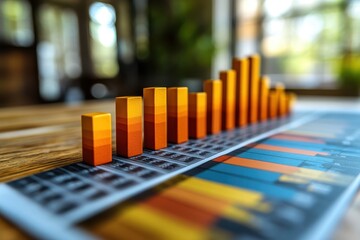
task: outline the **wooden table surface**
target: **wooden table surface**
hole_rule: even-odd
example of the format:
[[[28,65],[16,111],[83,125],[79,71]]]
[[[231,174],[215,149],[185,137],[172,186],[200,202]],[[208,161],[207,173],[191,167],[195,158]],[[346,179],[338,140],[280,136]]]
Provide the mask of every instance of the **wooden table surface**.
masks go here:
[[[56,104],[26,107],[8,108],[0,109],[0,182],[10,181],[25,176],[72,163],[81,161],[81,137],[80,118],[81,114],[91,112],[111,112],[114,120],[114,101],[93,101],[82,104],[72,105]],[[334,239],[352,239],[360,237],[360,228],[356,227],[360,217],[360,194],[358,194],[339,226],[334,235]],[[4,218],[0,216],[0,240],[17,239],[29,239],[29,236],[24,233],[11,223]]]

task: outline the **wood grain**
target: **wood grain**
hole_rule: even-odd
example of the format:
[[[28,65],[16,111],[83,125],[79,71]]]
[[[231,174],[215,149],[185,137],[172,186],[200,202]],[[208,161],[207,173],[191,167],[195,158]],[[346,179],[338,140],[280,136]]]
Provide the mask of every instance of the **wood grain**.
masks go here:
[[[94,101],[81,104],[68,106],[66,105],[58,104],[0,109],[0,182],[9,181],[29,175],[72,163],[81,161],[81,141],[80,114],[91,112],[111,112],[113,119],[113,129],[115,129],[114,124],[114,114],[115,108],[114,101]],[[357,223],[360,218],[360,193],[357,197],[349,209],[343,221],[339,224],[339,228],[334,235],[334,239],[356,239],[360,234]],[[0,240],[26,239],[32,239],[14,225],[0,216]],[[116,138],[113,132],[113,141]]]

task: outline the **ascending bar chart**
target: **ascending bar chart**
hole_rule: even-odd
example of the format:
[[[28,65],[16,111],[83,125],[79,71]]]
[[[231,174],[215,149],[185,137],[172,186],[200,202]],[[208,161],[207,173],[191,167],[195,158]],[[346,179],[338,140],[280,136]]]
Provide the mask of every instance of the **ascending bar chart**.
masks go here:
[[[182,143],[188,141],[188,87],[172,87],[167,89],[167,107],[168,141],[172,143]]]
[[[142,139],[143,131],[143,108],[142,97],[116,97],[116,144],[117,154],[121,156],[128,157],[139,155],[143,153],[143,143]]]
[[[205,92],[199,92],[197,93],[190,93],[189,96],[189,137],[191,138],[198,139],[203,138],[206,136],[207,130],[206,111],[207,107],[206,102],[207,104],[207,96]]]
[[[152,150],[156,150],[167,147],[167,95],[166,88],[158,87],[160,88],[144,88],[143,92],[144,102],[144,147]]]
[[[232,64],[232,69],[224,70],[219,73],[219,79],[203,81],[203,92],[188,93],[188,87],[151,87],[143,89],[143,96],[116,97],[116,154],[121,157],[130,158],[143,154],[143,148],[156,151],[167,147],[168,143],[175,144],[185,143],[190,139],[199,139],[211,135],[218,134],[222,131],[232,130],[236,127],[245,127],[261,121],[274,120],[279,117],[284,117],[290,113],[296,97],[294,94],[285,92],[284,84],[278,83],[270,91],[270,79],[266,76],[260,76],[260,57],[256,55],[240,59],[234,58]],[[107,113],[93,113],[82,115],[83,139],[83,154],[84,162],[91,165],[98,165],[111,162],[111,116]]]
[[[112,161],[112,151],[111,128],[111,117],[110,113],[90,113],[88,114],[83,114],[81,120],[82,118],[82,130],[83,152],[83,159],[85,163],[95,166],[107,163]]]

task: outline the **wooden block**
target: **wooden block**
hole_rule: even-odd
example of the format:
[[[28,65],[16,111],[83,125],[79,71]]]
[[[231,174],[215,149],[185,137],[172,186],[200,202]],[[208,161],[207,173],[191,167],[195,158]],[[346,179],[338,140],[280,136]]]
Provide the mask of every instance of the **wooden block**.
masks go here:
[[[182,143],[188,141],[188,87],[173,87],[167,89],[167,124],[168,141],[172,143]]]
[[[278,109],[278,95],[276,91],[275,90],[271,90],[269,93],[269,97],[268,112],[268,117],[271,119],[275,119],[277,117]]]
[[[225,130],[229,130],[234,128],[235,126],[235,114],[236,92],[236,72],[233,70],[229,70],[225,71],[221,71],[220,74],[220,79],[222,82],[222,129]]]
[[[90,113],[88,114],[83,114],[81,119],[82,121],[82,141],[83,161],[87,164],[95,166],[111,162],[112,160],[112,150],[111,127],[111,113]]]
[[[260,59],[259,55],[253,55],[248,58],[249,62],[249,95],[250,93],[249,100],[249,123],[255,123],[258,121],[259,97],[259,92],[260,70]]]
[[[207,94],[204,92],[199,92],[197,93],[190,93],[189,96],[189,137],[196,139],[202,138],[206,136],[207,128],[207,118],[206,114],[207,110]]]
[[[216,134],[220,132],[221,131],[222,123],[222,82],[219,80],[207,80],[205,81],[204,82],[204,91],[206,92],[207,96],[207,132],[210,134]]]
[[[153,150],[158,150],[167,147],[167,99],[166,88],[161,87],[157,88],[143,88],[144,108],[144,147]]]
[[[116,138],[117,154],[124,157],[130,157],[142,154],[143,152],[143,104],[142,97],[138,96],[132,97],[116,97]]]
[[[236,72],[236,113],[235,118],[236,125],[241,127],[246,126],[248,122],[249,102],[249,62],[247,58],[242,58],[244,59],[233,59],[232,67]]]
[[[267,120],[268,116],[268,106],[269,94],[270,80],[267,76],[263,76],[260,80],[260,92],[259,111],[259,117],[260,121],[263,121]]]

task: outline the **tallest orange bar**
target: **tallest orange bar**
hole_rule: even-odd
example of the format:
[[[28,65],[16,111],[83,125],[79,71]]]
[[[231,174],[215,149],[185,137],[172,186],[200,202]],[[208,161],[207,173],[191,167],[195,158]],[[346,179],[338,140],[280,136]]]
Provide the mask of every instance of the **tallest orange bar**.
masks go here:
[[[249,60],[249,95],[250,93],[249,100],[249,122],[252,123],[256,123],[258,120],[259,99],[260,71],[260,59],[259,55],[253,55],[248,58]]]
[[[152,150],[156,150],[167,147],[167,99],[166,88],[143,88],[144,108],[144,147]]]
[[[248,90],[249,88],[249,72],[248,59],[244,58],[242,59],[233,59],[232,67],[236,72],[236,116],[235,114],[236,120],[235,118],[236,125],[241,127],[246,126],[248,122],[249,96]]]

